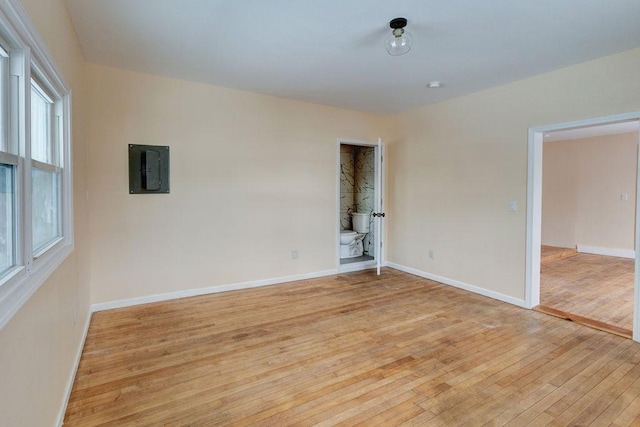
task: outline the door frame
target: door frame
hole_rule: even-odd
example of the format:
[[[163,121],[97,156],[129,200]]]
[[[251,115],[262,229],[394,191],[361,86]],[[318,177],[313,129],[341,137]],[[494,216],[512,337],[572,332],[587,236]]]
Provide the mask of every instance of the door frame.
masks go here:
[[[383,197],[384,193],[384,163],[382,162],[384,155],[384,145],[380,137],[376,142],[347,138],[337,138],[336,173],[336,224],[335,228],[336,232],[335,248],[337,271],[341,273],[346,272],[358,271],[377,267],[378,261],[382,266],[386,266],[385,257],[385,245],[383,241],[385,229],[385,221],[378,217],[374,222],[379,221],[379,236],[375,240],[380,242],[381,246],[376,248],[374,260],[347,264],[340,264],[340,181],[341,177],[340,168],[340,145],[352,145],[368,147],[374,147],[376,159],[379,153],[381,160],[381,164],[379,168],[376,161],[375,182],[380,184],[375,190],[376,197],[380,200],[380,212],[384,212],[384,201]]]
[[[542,169],[544,133],[583,127],[609,124],[630,121],[640,121],[640,112],[628,113],[529,128],[528,135],[527,208],[526,238],[525,297],[525,307],[530,309],[540,304],[540,273],[541,239],[542,195]],[[632,340],[640,342],[640,141],[637,155],[638,169],[636,178],[635,243],[634,308],[632,329],[633,331]]]

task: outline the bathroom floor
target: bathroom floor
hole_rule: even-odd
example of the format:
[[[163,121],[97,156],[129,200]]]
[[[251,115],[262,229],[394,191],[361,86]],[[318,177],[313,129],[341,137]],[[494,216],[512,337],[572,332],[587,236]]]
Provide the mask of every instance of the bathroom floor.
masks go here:
[[[348,264],[352,263],[370,261],[374,260],[374,257],[367,255],[362,255],[362,256],[350,258],[343,258],[340,260],[340,264]]]

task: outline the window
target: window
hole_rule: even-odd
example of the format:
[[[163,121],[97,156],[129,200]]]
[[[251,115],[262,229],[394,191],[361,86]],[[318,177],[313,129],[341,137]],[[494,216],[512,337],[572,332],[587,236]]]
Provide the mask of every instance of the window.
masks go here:
[[[4,326],[34,292],[73,250],[73,234],[70,135],[70,91],[40,42],[20,3],[13,0],[0,2],[0,329]]]
[[[36,256],[61,237],[60,195],[61,175],[62,170],[59,166],[58,143],[59,136],[56,131],[61,117],[53,114],[54,102],[38,84],[32,80],[31,89],[31,140],[32,224],[32,238],[33,254]]]
[[[8,102],[9,84],[9,76],[8,72],[9,62],[9,55],[6,42],[1,39],[0,44],[0,278],[15,267],[18,261],[16,254],[18,240],[16,211],[17,205],[17,174],[18,159],[16,146],[10,142],[8,127],[9,106]]]
[[[16,237],[15,228],[16,224],[15,211],[15,166],[7,163],[0,163],[0,275],[4,275],[7,271],[15,266],[16,262],[15,251],[16,253]]]

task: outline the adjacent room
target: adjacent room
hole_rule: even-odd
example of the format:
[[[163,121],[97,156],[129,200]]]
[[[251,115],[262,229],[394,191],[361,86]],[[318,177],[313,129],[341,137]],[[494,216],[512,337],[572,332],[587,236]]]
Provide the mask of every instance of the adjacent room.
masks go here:
[[[561,0],[533,2],[455,0],[447,2],[361,0],[310,2],[242,0],[0,0],[0,422],[3,426],[180,425],[633,425],[640,422],[640,293],[638,289],[638,122],[640,118],[640,1]],[[632,122],[636,129],[568,137],[566,131]],[[584,280],[601,286],[587,291]],[[560,255],[547,263],[549,249]],[[604,284],[603,269],[615,283]]]
[[[636,203],[638,167],[638,121],[630,121],[568,130],[545,134],[543,160],[542,246],[541,269],[541,305],[536,309],[631,338],[633,326],[634,299]]]

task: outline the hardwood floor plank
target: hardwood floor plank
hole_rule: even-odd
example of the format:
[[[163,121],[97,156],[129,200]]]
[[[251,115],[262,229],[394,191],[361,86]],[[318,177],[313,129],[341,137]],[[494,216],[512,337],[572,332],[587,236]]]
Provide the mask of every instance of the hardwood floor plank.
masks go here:
[[[620,414],[616,417],[611,425],[618,427],[634,425],[640,425],[637,421],[639,416],[638,412],[638,408],[640,408],[640,396],[633,397],[629,395],[629,403]]]
[[[520,415],[556,390],[557,387],[544,383],[534,388],[532,387],[526,391],[520,390],[514,386],[510,387],[512,391],[513,404],[505,409],[503,404],[496,408],[498,413],[489,420],[485,421],[484,426],[501,426],[505,425]]]
[[[599,345],[593,348],[594,353],[584,358],[584,350],[573,360],[574,364],[558,373],[565,378],[563,381],[556,381],[557,388],[511,421],[508,425],[518,426],[527,424],[539,418],[541,413],[545,413],[552,417],[556,417],[563,413],[563,406],[567,406],[567,402],[563,402],[563,399],[572,399],[580,394],[579,388],[619,353],[620,349],[615,339],[608,341],[612,338],[603,333],[604,340],[599,341]],[[549,380],[554,374],[545,378],[541,378],[539,381]],[[558,379],[557,374],[553,379]],[[622,342],[623,345],[629,342]],[[570,372],[571,376],[566,375]]]
[[[629,359],[619,366],[614,373],[606,378],[581,399],[591,399],[591,401],[579,416],[573,419],[572,423],[580,425],[593,424],[608,424],[612,422],[615,417],[619,412],[614,406],[612,411],[607,411],[620,395],[626,391],[631,386],[634,376],[640,374],[640,366],[637,360],[633,360]],[[603,393],[602,389],[607,389]]]
[[[640,364],[637,362],[630,374],[625,376],[607,395],[602,401],[610,403],[608,407],[602,412],[594,422],[594,424],[612,424],[616,419],[630,404],[631,400],[630,396],[636,396],[640,395],[640,379],[636,379],[640,368]]]
[[[350,426],[359,425],[363,426],[368,425],[398,425],[409,419],[425,411],[415,403],[421,398],[414,392],[410,391],[405,393],[397,395],[390,399],[386,398],[382,401],[376,404],[365,407],[356,407],[352,408],[342,416],[343,420],[334,424],[329,423],[326,425]]]
[[[153,426],[270,425],[513,425],[557,423],[633,423],[640,413],[640,346],[632,341],[386,268],[379,277],[369,271],[99,312],[94,314],[66,413],[64,426],[127,425]]]

